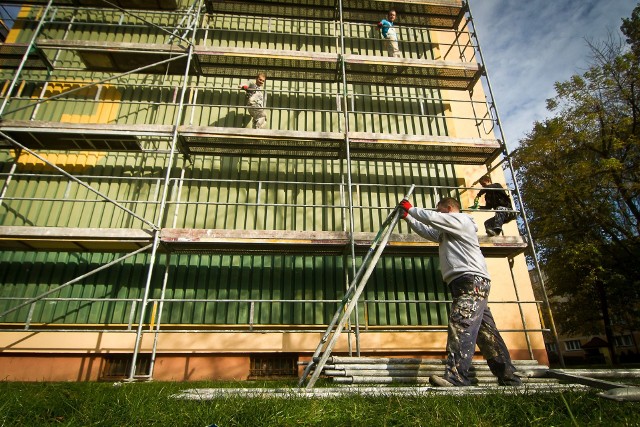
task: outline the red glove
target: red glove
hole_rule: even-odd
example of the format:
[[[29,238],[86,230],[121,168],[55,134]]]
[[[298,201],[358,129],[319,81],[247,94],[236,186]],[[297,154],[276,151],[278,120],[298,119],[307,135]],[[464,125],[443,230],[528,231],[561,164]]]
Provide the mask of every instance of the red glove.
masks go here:
[[[402,218],[406,218],[406,217],[408,214],[409,209],[410,209],[413,207],[409,201],[405,199],[403,199],[399,204],[401,211]]]
[[[248,90],[248,85],[244,85],[243,84],[242,89],[247,90]]]
[[[382,27],[383,26],[382,22],[378,22],[377,25],[378,27]]]

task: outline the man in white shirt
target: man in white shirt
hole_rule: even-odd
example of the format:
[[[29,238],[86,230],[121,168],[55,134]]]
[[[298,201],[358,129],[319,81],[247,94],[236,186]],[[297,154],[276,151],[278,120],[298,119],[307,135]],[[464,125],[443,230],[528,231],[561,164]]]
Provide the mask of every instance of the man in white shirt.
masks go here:
[[[407,200],[400,201],[403,217],[415,232],[428,240],[439,243],[439,252],[440,266],[444,281],[448,284],[453,298],[449,319],[447,345],[447,357],[444,378],[435,375],[430,378],[431,384],[442,387],[463,386],[471,385],[469,374],[475,349],[477,343],[491,370],[501,385],[521,385],[521,380],[516,375],[508,350],[497,328],[487,303],[491,283],[484,257],[481,252],[477,235],[477,227],[472,217],[460,212],[461,204],[454,198],[444,198],[437,203],[436,211],[413,207]]]

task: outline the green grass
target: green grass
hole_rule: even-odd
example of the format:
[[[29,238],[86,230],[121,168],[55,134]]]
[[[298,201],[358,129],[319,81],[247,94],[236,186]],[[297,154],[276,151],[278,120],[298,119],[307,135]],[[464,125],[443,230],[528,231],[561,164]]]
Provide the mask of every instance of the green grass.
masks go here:
[[[522,395],[513,396],[501,393],[485,396],[458,397],[437,395],[402,397],[372,397],[352,396],[328,399],[312,398],[249,398],[233,396],[207,401],[189,401],[172,399],[171,395],[190,388],[223,387],[293,387],[294,383],[217,382],[181,383],[160,382],[124,384],[118,387],[110,383],[29,383],[1,382],[0,387],[0,426],[206,426],[216,423],[219,427],[242,426],[442,426],[456,425],[475,426],[591,426],[602,425],[613,426],[640,425],[640,402],[616,402],[596,397],[596,391]]]

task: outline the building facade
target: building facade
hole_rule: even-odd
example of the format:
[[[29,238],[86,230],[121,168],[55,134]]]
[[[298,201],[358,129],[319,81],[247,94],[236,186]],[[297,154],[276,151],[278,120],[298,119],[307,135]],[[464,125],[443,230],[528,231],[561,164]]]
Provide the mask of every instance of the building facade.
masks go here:
[[[442,196],[456,197],[465,208],[474,202],[478,178],[487,173],[505,185],[506,148],[467,2],[458,0],[354,1],[117,0],[45,0],[25,3],[2,48],[2,104],[0,111],[0,246],[0,375],[9,380],[95,380],[120,378],[169,380],[236,379],[298,375],[298,363],[309,359],[382,224],[412,184],[416,186],[412,204],[432,209]],[[443,357],[450,297],[439,271],[436,245],[417,237],[401,221],[390,240],[334,353],[352,355]],[[514,359],[546,360],[542,330],[523,252],[528,248],[514,221],[504,226],[504,236],[485,237],[482,223],[493,213],[464,210],[474,216],[493,282],[490,306]],[[267,126],[254,129],[243,88],[261,72],[266,73],[264,108]],[[401,58],[388,56],[377,24],[394,7]]]

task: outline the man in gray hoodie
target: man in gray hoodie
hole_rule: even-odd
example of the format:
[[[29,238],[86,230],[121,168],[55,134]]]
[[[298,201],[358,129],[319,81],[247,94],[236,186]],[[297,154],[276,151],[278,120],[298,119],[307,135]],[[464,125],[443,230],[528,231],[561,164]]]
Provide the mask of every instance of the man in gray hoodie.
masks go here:
[[[463,386],[471,385],[469,374],[475,349],[477,343],[491,370],[501,385],[520,385],[521,381],[516,375],[507,347],[499,332],[487,303],[490,287],[490,279],[484,257],[481,252],[477,235],[477,227],[472,217],[460,212],[461,204],[454,198],[444,198],[437,203],[436,211],[413,207],[406,199],[400,202],[403,217],[414,231],[425,239],[439,243],[439,255],[441,272],[444,280],[448,285],[453,299],[449,319],[447,344],[446,348],[447,356],[444,378],[435,375],[430,378],[431,384],[442,387]]]

